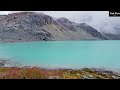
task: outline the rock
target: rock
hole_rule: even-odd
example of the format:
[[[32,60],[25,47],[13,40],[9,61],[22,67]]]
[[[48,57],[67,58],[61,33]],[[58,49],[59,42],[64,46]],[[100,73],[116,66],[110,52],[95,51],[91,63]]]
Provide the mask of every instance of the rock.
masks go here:
[[[8,60],[0,59],[0,67],[4,67],[6,65],[7,61]]]
[[[96,79],[92,76],[94,75],[91,75],[87,76],[83,76],[82,79]]]
[[[98,74],[99,78],[103,78],[100,74],[99,76]]]
[[[89,78],[94,78],[93,75],[89,75]]]
[[[120,79],[120,77],[118,76],[111,76],[113,80],[114,79]]]
[[[58,18],[57,21],[58,22],[67,28],[73,31],[76,31],[77,29],[76,25],[78,25],[76,23],[72,22],[66,18],[62,17],[63,18]]]
[[[114,76],[110,76],[114,79],[117,77]]]
[[[4,64],[2,63],[0,63],[0,67],[4,67]]]
[[[81,74],[77,73],[76,75],[79,76]]]
[[[47,79],[61,79],[61,77],[59,76],[51,76]]]
[[[82,76],[82,79],[88,79],[90,78],[86,76]]]

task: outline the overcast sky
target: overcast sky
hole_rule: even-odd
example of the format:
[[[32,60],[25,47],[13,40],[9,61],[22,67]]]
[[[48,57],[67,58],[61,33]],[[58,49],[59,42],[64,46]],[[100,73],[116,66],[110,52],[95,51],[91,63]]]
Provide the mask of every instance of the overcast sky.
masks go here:
[[[97,29],[97,30],[103,32],[101,31],[112,33],[116,33],[120,32],[120,17],[109,17],[109,12],[107,11],[40,11],[38,12],[42,12],[53,17],[59,18],[60,17],[65,17],[75,22],[80,23],[86,23]],[[0,11],[0,14],[5,14],[17,12],[21,12],[19,11]],[[115,29],[116,27],[116,31]]]

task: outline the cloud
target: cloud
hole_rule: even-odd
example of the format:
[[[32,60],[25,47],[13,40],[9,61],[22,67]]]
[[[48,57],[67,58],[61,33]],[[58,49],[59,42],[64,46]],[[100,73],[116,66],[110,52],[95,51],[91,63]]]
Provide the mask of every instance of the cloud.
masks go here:
[[[5,15],[11,12],[9,11],[0,11],[0,15]]]
[[[87,12],[80,12],[83,13],[78,15],[80,16],[73,17],[73,19],[74,21],[82,23],[83,22],[88,24],[95,28],[99,31],[102,32],[111,33],[115,34],[120,33],[120,29],[119,31],[120,27],[120,17],[109,17],[109,12],[107,11],[94,11],[90,12],[91,11]],[[117,26],[117,31],[116,29]]]

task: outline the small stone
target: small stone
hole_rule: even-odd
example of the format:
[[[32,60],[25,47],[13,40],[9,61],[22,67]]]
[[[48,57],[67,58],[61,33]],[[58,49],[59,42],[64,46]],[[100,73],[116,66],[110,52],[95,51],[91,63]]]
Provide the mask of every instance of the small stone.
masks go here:
[[[61,77],[59,76],[51,76],[47,79],[61,79]]]
[[[79,76],[81,74],[77,73],[76,75]]]
[[[110,76],[114,79],[115,79],[115,76]]]
[[[89,77],[85,76],[83,76],[82,79],[89,79]]]
[[[120,77],[116,76],[110,76],[114,79],[120,79]]]
[[[87,76],[83,76],[82,79],[96,79],[92,76],[94,75],[91,75]]]
[[[93,75],[89,75],[89,78],[93,78]]]
[[[98,74],[99,78],[103,78],[100,74],[99,76]]]

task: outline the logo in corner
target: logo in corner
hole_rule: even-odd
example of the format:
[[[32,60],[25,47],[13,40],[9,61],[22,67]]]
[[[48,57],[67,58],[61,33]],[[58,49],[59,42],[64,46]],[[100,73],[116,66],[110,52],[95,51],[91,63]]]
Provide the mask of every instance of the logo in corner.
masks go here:
[[[120,17],[120,11],[109,11],[109,16],[112,17]]]

